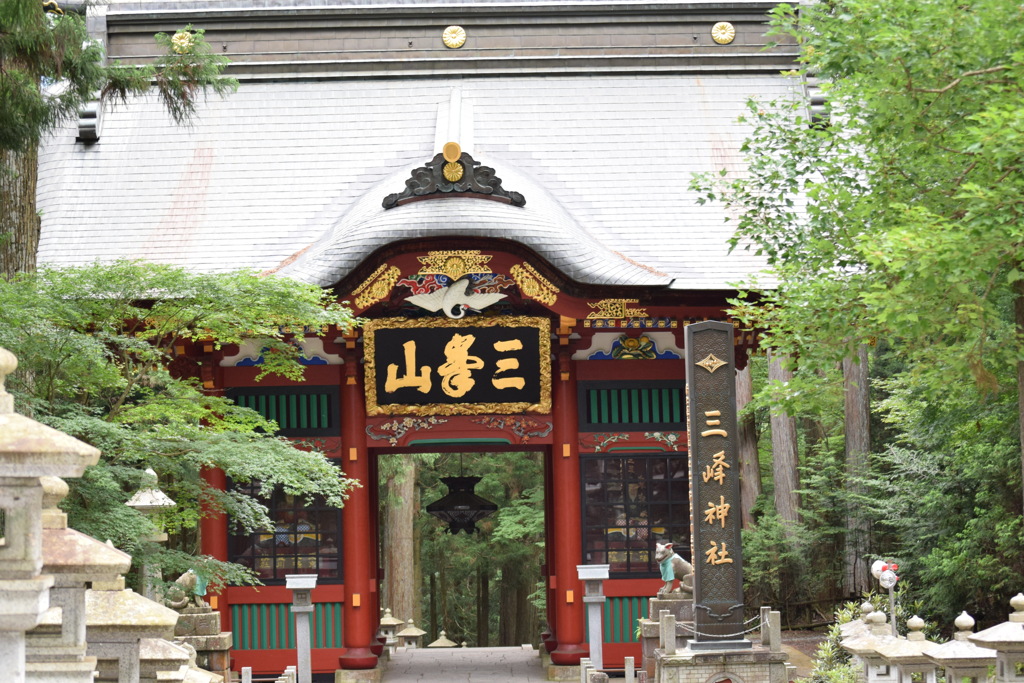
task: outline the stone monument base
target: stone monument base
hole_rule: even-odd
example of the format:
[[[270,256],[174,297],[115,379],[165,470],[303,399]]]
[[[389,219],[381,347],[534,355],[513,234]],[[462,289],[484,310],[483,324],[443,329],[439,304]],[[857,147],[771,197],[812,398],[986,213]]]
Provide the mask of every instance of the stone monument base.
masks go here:
[[[579,681],[581,676],[581,666],[548,665],[546,669],[546,680],[551,681]]]
[[[680,593],[651,598],[648,604],[649,609],[648,618],[640,620],[640,632],[641,654],[640,669],[646,672],[649,680],[654,681],[655,671],[655,652],[660,646],[660,615],[663,610],[669,611],[676,618],[676,641],[679,647],[683,647],[692,636],[693,628],[693,595]]]
[[[340,669],[335,671],[334,683],[381,683],[383,671],[383,667],[379,665],[371,669],[353,670]]]
[[[728,680],[746,683],[788,683],[788,676],[785,653],[755,643],[747,650],[693,650],[688,647],[679,648],[675,654],[669,655],[660,649],[655,652],[655,676],[653,680],[659,683],[703,683]]]

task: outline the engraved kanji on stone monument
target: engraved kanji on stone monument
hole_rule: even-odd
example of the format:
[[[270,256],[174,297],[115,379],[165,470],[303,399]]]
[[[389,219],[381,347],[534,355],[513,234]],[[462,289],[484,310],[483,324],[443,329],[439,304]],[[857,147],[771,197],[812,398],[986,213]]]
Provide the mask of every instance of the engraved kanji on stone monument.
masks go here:
[[[740,538],[739,468],[737,461],[737,431],[733,339],[733,325],[726,323],[709,321],[685,327],[685,354],[688,402],[688,435],[691,464],[691,517],[693,536],[695,645],[742,641],[744,610],[742,587],[742,552]]]

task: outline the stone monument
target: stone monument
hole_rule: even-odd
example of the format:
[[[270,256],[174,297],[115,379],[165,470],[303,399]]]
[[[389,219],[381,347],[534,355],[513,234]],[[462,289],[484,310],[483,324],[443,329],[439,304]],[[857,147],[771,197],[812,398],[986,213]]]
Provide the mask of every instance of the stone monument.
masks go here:
[[[729,681],[748,683],[785,683],[788,678],[785,653],[781,649],[780,613],[761,608],[761,639],[756,645],[745,637],[748,630],[742,588],[742,549],[740,539],[740,509],[735,388],[734,331],[730,323],[710,321],[688,325],[684,330],[687,397],[687,424],[691,479],[691,520],[693,571],[692,600],[689,593],[662,590],[650,603],[649,618],[640,625],[645,667],[650,677],[659,683],[713,683]]]

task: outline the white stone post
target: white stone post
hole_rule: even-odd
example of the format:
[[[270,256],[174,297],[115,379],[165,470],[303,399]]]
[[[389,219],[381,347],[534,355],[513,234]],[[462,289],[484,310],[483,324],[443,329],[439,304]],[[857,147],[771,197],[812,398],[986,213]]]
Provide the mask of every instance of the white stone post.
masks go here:
[[[635,663],[633,657],[624,657],[625,679],[625,683],[635,683]]]
[[[583,599],[588,611],[588,637],[590,652],[590,658],[595,669],[599,670],[603,669],[603,606],[606,600],[603,591],[603,581],[609,577],[609,564],[599,565],[577,565],[578,578],[584,582],[585,589]]]
[[[677,650],[676,625],[676,620],[673,614],[666,610],[661,613],[660,629],[663,642],[663,651],[665,655],[675,655]]]
[[[243,667],[241,671],[241,683],[252,683],[252,667]]]
[[[306,574],[286,575],[286,587],[293,592],[293,602],[290,610],[295,615],[298,683],[311,683],[311,615],[314,610],[310,591],[316,586],[317,576]]]

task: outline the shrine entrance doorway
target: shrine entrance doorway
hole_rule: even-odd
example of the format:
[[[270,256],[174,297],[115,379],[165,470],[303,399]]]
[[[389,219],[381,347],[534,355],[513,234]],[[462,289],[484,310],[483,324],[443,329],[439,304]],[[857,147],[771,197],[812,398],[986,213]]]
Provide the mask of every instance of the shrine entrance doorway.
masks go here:
[[[415,617],[416,626],[426,631],[423,646],[440,637],[442,630],[451,641],[471,647],[510,646],[535,643],[546,621],[542,575],[545,556],[545,470],[546,450],[513,450],[498,444],[431,444],[431,452],[381,452],[377,457],[379,475],[381,604],[404,622]]]

